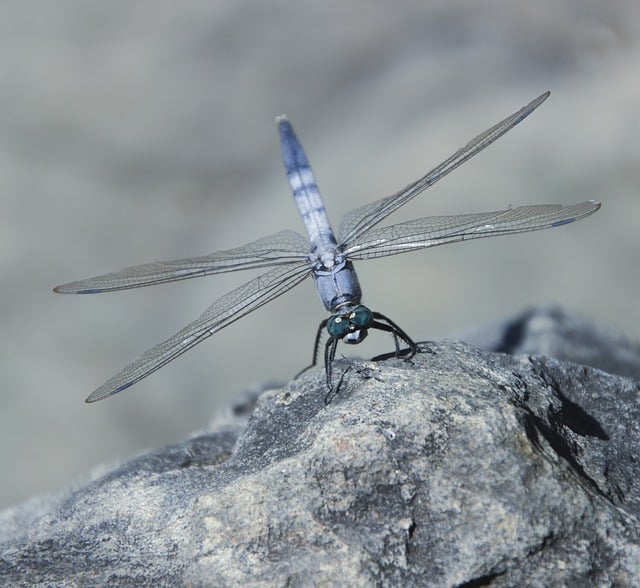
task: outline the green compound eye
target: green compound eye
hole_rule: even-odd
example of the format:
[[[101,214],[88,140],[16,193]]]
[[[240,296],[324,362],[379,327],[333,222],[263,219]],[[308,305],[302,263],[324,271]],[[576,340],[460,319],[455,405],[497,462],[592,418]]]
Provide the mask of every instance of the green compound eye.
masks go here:
[[[365,328],[369,328],[373,321],[373,314],[367,307],[363,306],[358,306],[350,313],[349,318],[349,322],[359,327]]]
[[[328,319],[327,326],[327,330],[330,336],[336,339],[342,338],[348,333],[349,329],[349,321],[345,318],[338,315],[334,315]]]

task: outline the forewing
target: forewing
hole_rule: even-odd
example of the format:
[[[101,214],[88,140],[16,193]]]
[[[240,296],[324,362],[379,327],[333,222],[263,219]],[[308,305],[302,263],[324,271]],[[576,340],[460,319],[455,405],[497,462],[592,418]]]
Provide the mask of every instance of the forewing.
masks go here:
[[[89,402],[100,400],[123,390],[149,375],[218,331],[270,301],[283,294],[310,275],[310,269],[307,263],[294,262],[287,265],[274,268],[219,298],[197,319],[170,338],[150,349],[92,393],[85,401]]]
[[[203,256],[177,260],[153,262],[129,267],[119,271],[65,284],[54,288],[54,292],[61,293],[87,294],[107,292],[152,285],[214,274],[286,264],[304,259],[308,256],[309,242],[294,231],[284,230],[236,248],[218,252]]]
[[[572,205],[538,205],[524,206],[493,212],[448,216],[437,216],[418,219],[369,231],[343,251],[344,255],[352,260],[367,259],[392,255],[454,242],[532,231],[560,226],[582,219],[597,211],[601,205],[593,200]]]
[[[339,238],[340,244],[347,247],[361,235],[430,186],[487,147],[524,119],[547,99],[550,93],[546,92],[519,110],[476,137],[446,160],[430,171],[424,176],[395,194],[346,213],[340,225]]]

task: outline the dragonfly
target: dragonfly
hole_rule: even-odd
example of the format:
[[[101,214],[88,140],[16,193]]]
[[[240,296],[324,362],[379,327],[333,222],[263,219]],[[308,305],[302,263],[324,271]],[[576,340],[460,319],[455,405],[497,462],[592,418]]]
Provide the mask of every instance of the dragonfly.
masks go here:
[[[266,272],[220,297],[195,320],[171,337],[148,350],[90,394],[85,402],[94,402],[118,393],[143,379],[217,332],[283,294],[310,277],[329,316],[320,323],[316,334],[311,367],[316,366],[321,339],[325,330],[327,335],[324,351],[326,384],[329,394],[333,393],[332,367],[339,341],[351,345],[361,343],[372,329],[390,333],[395,343],[395,356],[408,359],[421,350],[410,336],[388,317],[362,304],[362,293],[353,262],[404,253],[446,244],[557,227],[585,218],[600,209],[600,202],[589,201],[568,205],[552,204],[519,206],[491,212],[427,217],[382,227],[376,226],[395,211],[487,147],[527,117],[547,99],[550,93],[545,92],[514,113],[478,135],[422,177],[396,193],[348,212],[342,220],[336,238],[305,152],[286,116],[277,117],[282,159],[295,202],[308,234],[308,239],[291,230],[283,230],[239,247],[197,257],[136,265],[119,271],[61,285],[53,289],[58,293],[91,294],[116,291],[241,270],[269,268]]]

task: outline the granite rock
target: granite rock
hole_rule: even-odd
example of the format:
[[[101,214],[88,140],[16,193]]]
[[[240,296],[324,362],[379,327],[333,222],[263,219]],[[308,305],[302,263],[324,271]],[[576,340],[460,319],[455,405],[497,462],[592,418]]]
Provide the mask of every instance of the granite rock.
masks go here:
[[[524,354],[543,355],[559,359],[591,366],[615,374],[640,379],[640,344],[611,329],[606,326],[586,319],[579,315],[555,306],[540,306],[525,310],[518,315],[492,325],[466,332],[459,338],[484,349],[512,354]]]
[[[567,586],[640,585],[640,383],[632,377],[640,360],[636,348],[560,310],[538,309],[521,318],[518,337],[506,334],[484,340],[488,348],[503,340],[502,353],[455,341],[429,342],[432,353],[420,353],[411,360],[339,361],[334,372],[342,379],[336,397],[325,406],[322,370],[312,371],[286,386],[248,395],[201,431],[182,443],[96,471],[52,496],[32,500],[0,514],[0,577],[2,585],[81,586],[239,586]],[[579,354],[562,353],[562,359],[536,354],[535,337],[526,337],[537,311],[547,322],[559,347],[582,349]]]

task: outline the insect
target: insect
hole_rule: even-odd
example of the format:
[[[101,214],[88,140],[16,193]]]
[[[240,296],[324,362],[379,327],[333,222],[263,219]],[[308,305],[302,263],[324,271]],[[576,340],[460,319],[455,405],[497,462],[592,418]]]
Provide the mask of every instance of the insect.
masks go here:
[[[284,115],[277,118],[283,162],[294,197],[308,235],[308,239],[293,231],[284,230],[235,248],[198,257],[133,266],[120,271],[62,285],[53,290],[59,293],[94,294],[152,285],[208,275],[258,268],[269,268],[266,272],[220,297],[199,317],[170,338],[147,351],[93,392],[85,401],[93,402],[122,391],[165,365],[218,331],[283,294],[307,278],[312,277],[323,305],[331,315],[319,325],[314,345],[312,366],[316,364],[321,337],[325,327],[328,334],[324,354],[327,389],[332,392],[332,366],[338,343],[357,344],[364,340],[369,330],[376,329],[390,333],[394,339],[396,356],[410,357],[418,351],[418,346],[397,324],[382,314],[371,310],[361,303],[362,293],[353,265],[354,261],[393,255],[460,241],[511,234],[561,226],[588,216],[600,209],[600,202],[590,201],[569,205],[529,205],[492,212],[422,218],[379,228],[375,227],[389,215],[502,136],[534,111],[550,95],[547,91],[516,112],[480,134],[421,178],[394,194],[348,212],[342,220],[337,237],[332,228],[306,155],[290,123]],[[401,341],[408,347],[401,351]]]

